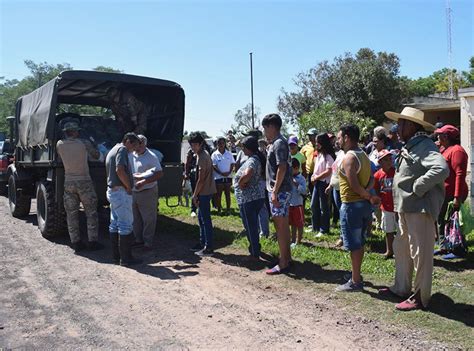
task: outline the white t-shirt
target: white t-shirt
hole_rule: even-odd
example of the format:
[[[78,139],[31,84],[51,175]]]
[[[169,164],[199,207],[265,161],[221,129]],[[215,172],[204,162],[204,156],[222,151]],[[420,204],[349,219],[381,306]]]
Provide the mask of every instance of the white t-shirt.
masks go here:
[[[139,155],[136,153],[130,153],[129,156],[131,160],[130,164],[132,165],[132,173],[140,173],[146,178],[151,176],[157,172],[162,171],[162,168],[157,156],[147,148],[143,154]],[[146,184],[139,190],[134,188],[133,191],[141,191],[146,189],[150,189],[157,185],[157,181],[150,183]]]
[[[334,162],[334,159],[329,155],[325,155],[321,153],[318,153],[318,155],[315,160],[314,167],[313,175],[319,175],[328,169],[332,169],[332,166]],[[328,175],[328,176],[324,178],[318,180],[328,183],[330,182],[331,174]]]
[[[235,163],[235,160],[232,154],[227,150],[226,149],[222,155],[218,150],[217,150],[212,153],[212,154],[211,158],[213,166],[216,166],[219,171],[222,172],[228,172]],[[218,179],[227,178],[214,171],[213,173],[214,177],[214,179]],[[230,175],[226,176],[230,178]]]

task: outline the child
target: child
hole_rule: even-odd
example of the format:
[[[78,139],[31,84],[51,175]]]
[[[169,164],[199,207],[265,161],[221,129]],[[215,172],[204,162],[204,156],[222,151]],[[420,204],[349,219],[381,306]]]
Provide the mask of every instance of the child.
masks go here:
[[[301,243],[302,238],[303,234],[304,222],[304,218],[303,197],[306,192],[306,182],[304,176],[300,172],[300,163],[298,159],[292,157],[291,161],[292,169],[292,186],[293,184],[290,201],[289,216],[289,223],[291,227],[292,241],[291,248],[294,248],[296,245]]]
[[[381,167],[374,175],[374,188],[381,199],[382,221],[382,229],[386,234],[386,251],[384,255],[386,259],[393,258],[393,245],[394,237],[397,231],[397,223],[396,214],[394,211],[394,206],[392,192],[393,179],[395,172],[395,168],[393,167],[392,156],[391,152],[384,149],[378,154],[378,162]]]
[[[184,205],[185,207],[189,207],[189,200],[191,199],[192,195],[192,189],[190,180],[188,179],[184,176],[182,182],[182,194],[179,198],[179,202],[183,207],[183,203],[182,198],[184,197],[185,202]]]

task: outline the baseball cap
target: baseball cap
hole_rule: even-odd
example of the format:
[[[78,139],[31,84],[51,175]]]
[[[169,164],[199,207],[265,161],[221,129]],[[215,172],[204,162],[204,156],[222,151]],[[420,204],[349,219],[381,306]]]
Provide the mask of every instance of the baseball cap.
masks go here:
[[[390,155],[391,157],[392,155],[392,154],[389,150],[385,149],[381,150],[378,154],[377,160],[379,160],[379,161],[385,157]]]
[[[317,128],[311,128],[307,131],[307,135],[317,135],[318,133],[319,132],[315,129]]]
[[[389,131],[391,134],[398,133],[398,124],[395,124],[391,126]]]
[[[442,127],[435,130],[435,133],[438,134],[445,134],[450,137],[453,138],[458,138],[460,134],[460,133],[459,129],[451,125],[448,124],[443,126]]]
[[[288,140],[288,144],[298,144],[298,140],[297,136],[290,136]]]
[[[66,122],[63,127],[63,131],[77,130],[75,131],[77,131],[81,129],[78,124],[77,122]]]

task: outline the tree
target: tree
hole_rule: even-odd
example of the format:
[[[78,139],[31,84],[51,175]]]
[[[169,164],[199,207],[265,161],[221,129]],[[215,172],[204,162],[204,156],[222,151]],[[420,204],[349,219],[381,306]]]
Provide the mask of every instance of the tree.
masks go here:
[[[29,93],[58,75],[61,71],[74,69],[67,63],[53,65],[46,62],[36,63],[31,60],[25,60],[24,63],[31,73],[21,80],[13,79],[4,79],[4,77],[0,77],[0,131],[8,132],[8,124],[5,117],[15,114],[15,108],[16,102],[20,97]],[[102,108],[66,105],[61,105],[62,111],[96,114],[104,112]],[[98,66],[93,70],[108,72],[115,72],[120,73],[121,71],[105,66]]]
[[[462,74],[463,76],[469,84],[470,86],[474,86],[474,57],[473,55],[470,59],[470,70],[468,71],[464,71]]]
[[[448,68],[444,68],[434,72],[429,77],[421,77],[414,80],[410,80],[405,77],[408,91],[407,96],[413,97],[416,96],[427,96],[436,93],[444,93],[449,91],[449,81],[451,70]],[[470,71],[466,71],[458,73],[456,69],[452,69],[453,79],[453,87],[455,92],[462,88],[474,85],[474,57],[471,57],[470,62]]]
[[[294,123],[300,116],[317,108],[328,99],[324,84],[330,71],[330,66],[327,61],[319,63],[316,68],[312,68],[308,71],[299,73],[293,81],[297,88],[297,92],[287,92],[283,87],[281,90],[282,94],[278,98],[278,110],[288,119],[290,123]]]
[[[334,102],[322,104],[320,107],[310,112],[303,114],[297,121],[297,127],[299,135],[302,139],[310,128],[316,128],[320,132],[337,133],[341,126],[350,123],[356,124],[359,128],[362,135],[368,134],[376,124],[374,120],[365,116],[362,112],[352,112],[347,110],[339,109]]]
[[[123,73],[123,71],[121,70],[116,69],[112,68],[112,67],[100,65],[92,69],[95,71],[105,72],[112,73]]]
[[[302,115],[318,108],[326,102],[333,102],[338,108],[351,111],[361,111],[366,116],[374,118],[378,121],[383,121],[385,110],[398,110],[403,99],[404,87],[400,84],[399,69],[399,59],[395,54],[383,52],[375,53],[367,48],[362,48],[354,55],[349,53],[335,58],[333,63],[323,62],[307,72],[300,73],[295,80],[297,91],[289,93],[284,90],[278,100],[278,108],[287,119],[293,123]]]
[[[243,134],[252,129],[257,129],[260,125],[260,110],[258,107],[254,108],[255,115],[254,118],[254,125],[252,125],[252,111],[251,104],[247,104],[244,108],[240,109],[235,113],[234,118],[235,124],[232,124],[230,129],[234,132],[234,134],[238,136]]]

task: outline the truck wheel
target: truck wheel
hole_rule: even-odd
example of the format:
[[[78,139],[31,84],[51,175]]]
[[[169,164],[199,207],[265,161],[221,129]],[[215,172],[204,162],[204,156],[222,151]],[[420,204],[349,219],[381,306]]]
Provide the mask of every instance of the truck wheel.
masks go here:
[[[64,208],[56,203],[53,190],[51,184],[44,182],[39,182],[37,186],[36,196],[37,208],[37,217],[38,227],[43,237],[48,238],[56,237],[65,234],[66,228],[66,221]]]
[[[12,173],[9,178],[8,183],[8,195],[10,212],[14,217],[21,218],[26,216],[29,214],[31,206],[31,196],[23,194],[22,190],[18,189],[17,186],[15,177]]]

